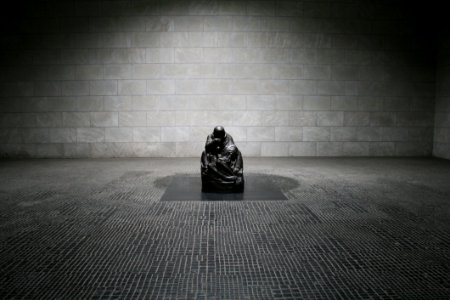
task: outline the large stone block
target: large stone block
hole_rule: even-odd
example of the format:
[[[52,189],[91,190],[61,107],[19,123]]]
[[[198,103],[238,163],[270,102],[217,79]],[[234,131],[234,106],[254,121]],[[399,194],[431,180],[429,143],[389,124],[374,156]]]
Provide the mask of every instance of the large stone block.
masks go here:
[[[233,62],[233,50],[236,51],[235,49],[225,48],[204,48],[201,56],[202,60],[203,61],[207,63],[229,63]],[[222,67],[226,70],[227,66],[229,69],[229,66],[225,65]],[[246,66],[241,66],[244,67]]]
[[[330,110],[331,106],[331,98],[328,96],[304,96],[303,99],[303,109],[306,110],[319,110],[323,111]]]
[[[98,80],[103,79],[104,73],[104,66],[102,65],[77,65],[75,71],[75,79],[80,80]]]
[[[89,95],[89,81],[63,81],[61,85],[61,95],[66,96],[72,96]]]
[[[91,116],[91,126],[94,127],[117,127],[119,124],[118,117],[118,113],[116,112],[92,112],[90,116]]]
[[[165,16],[151,16],[146,18],[146,31],[155,32],[164,32],[173,31],[174,29],[173,18],[172,18]]]
[[[156,110],[159,108],[163,109],[160,102],[160,98],[157,96],[133,96],[132,99],[132,110],[137,111],[147,111]]]
[[[238,145],[238,147],[242,154],[244,158],[250,156],[261,156],[261,142],[240,142]]]
[[[278,110],[288,110],[290,111],[301,110],[303,103],[303,96],[299,95],[300,96],[276,96],[275,104],[275,108]]]
[[[235,112],[231,111],[218,111],[213,113],[205,112],[196,112],[195,115],[197,116],[195,124],[198,125],[204,126],[208,126],[212,127],[217,125],[220,124],[227,127],[232,126],[239,126],[239,124],[236,124],[235,119]]]
[[[76,110],[82,112],[103,111],[103,104],[104,104],[103,100],[103,96],[80,96],[82,97],[77,97],[75,98],[76,106]]]
[[[131,128],[119,128],[113,127],[111,128],[105,128],[105,142],[128,142],[128,143],[133,141],[133,129]]]
[[[146,94],[147,84],[145,80],[120,80],[118,84],[118,94],[121,95],[144,95]]]
[[[42,158],[58,158],[63,156],[64,152],[63,144],[62,144],[56,143],[58,144],[36,144],[35,147],[35,152],[33,156],[33,157]]]
[[[342,112],[331,112],[329,111],[325,112],[321,111],[317,113],[317,126],[343,126],[344,124],[344,113]]]
[[[303,78],[306,79],[310,79],[329,80],[331,77],[331,71],[330,66],[324,65],[304,65],[303,70]],[[307,60],[307,58],[304,59]]]
[[[64,112],[63,114],[62,112],[63,126],[66,127],[90,127],[90,113],[88,112]]]
[[[90,148],[89,143],[83,143],[77,142],[79,143],[75,143],[63,144],[63,156],[66,158],[86,158],[91,156],[90,153]]]
[[[392,126],[396,124],[396,117],[395,113],[385,112],[372,112],[370,115],[370,125],[373,126],[378,126],[387,127]]]
[[[370,113],[368,112],[344,112],[344,126],[369,126],[370,124]]]
[[[317,94],[320,95],[333,95],[331,96],[340,95],[346,95],[346,82],[344,81],[337,81],[319,80],[321,81],[317,81]]]
[[[316,156],[316,143],[314,142],[293,142],[289,143],[289,149],[288,147],[289,156]]]
[[[396,155],[401,156],[427,156],[431,155],[432,151],[432,144],[427,142],[397,142],[395,143],[396,151]]]
[[[175,83],[175,93],[184,95],[189,94],[197,94],[202,93],[203,89],[203,81],[200,79],[186,79],[184,80],[176,80]]]
[[[61,112],[48,112],[46,113],[39,113],[35,114],[36,120],[35,124],[33,124],[37,127],[61,127],[63,124],[63,116]],[[25,114],[22,116],[26,116],[29,114]],[[26,122],[24,125],[26,126]]]
[[[1,114],[0,122],[0,126],[3,128],[24,127],[26,127],[23,120],[24,116],[30,116],[31,118],[30,126],[35,126],[36,124],[36,116],[33,114],[25,114],[7,113],[3,113],[5,114]]]
[[[118,89],[117,84],[117,80],[92,80],[94,81],[90,81],[90,87],[89,85],[90,91],[90,95],[117,95]]]
[[[217,2],[217,13],[218,15],[231,16],[240,16],[245,15],[246,10],[245,5],[247,4],[243,1],[233,0],[229,1],[221,1]]]
[[[358,98],[358,109],[361,111],[369,112],[374,111],[381,111],[382,109],[382,105],[383,97],[367,96],[362,96]]]
[[[269,157],[288,156],[289,152],[289,143],[285,142],[265,142],[261,143],[261,156]]]
[[[29,128],[25,129],[22,129],[21,131],[24,143],[49,143],[50,139],[49,130],[46,128],[39,129],[35,128]]]
[[[216,95],[221,95],[238,94],[233,88],[233,81],[232,81],[228,79],[206,79],[204,80],[203,81],[203,90],[205,94]]]
[[[288,125],[291,126],[299,126],[303,127],[304,126],[308,127],[312,127],[317,125],[317,112],[292,111],[288,111]]]
[[[124,111],[128,111],[132,110],[133,98],[130,96],[107,96],[103,97],[104,104],[103,106],[105,111],[119,111],[117,112]]]
[[[342,156],[343,154],[343,143],[341,142],[317,142],[317,156]]]
[[[157,32],[135,32],[132,39],[131,44],[134,47],[147,47],[149,48],[154,47],[158,47],[161,45],[160,40],[162,36],[162,34]]]
[[[77,142],[80,143],[87,143],[104,142],[105,138],[105,129],[103,128],[77,128]]]
[[[357,139],[357,132],[356,127],[332,127],[331,130],[331,141],[356,141]]]
[[[129,111],[131,112],[119,112],[118,126],[123,127],[143,127],[147,126],[147,114],[145,111],[139,112],[133,111]]]
[[[9,128],[7,129],[0,129],[0,145],[11,144],[20,144],[24,142],[23,137],[23,129],[15,128]]]
[[[148,112],[147,113],[147,126],[175,126],[176,124],[176,113],[171,111],[150,111]]]
[[[133,128],[133,141],[136,142],[160,142],[161,140],[161,128],[159,127],[137,127]]]
[[[250,16],[236,16],[232,18],[233,26],[233,31],[243,31],[248,32],[261,31],[262,27],[262,18]]]
[[[161,141],[164,142],[187,142],[191,141],[190,134],[191,130],[187,127],[161,127]]]
[[[397,125],[402,126],[431,126],[433,123],[433,115],[432,113],[424,112],[400,112],[396,113],[396,121]]]
[[[215,47],[217,44],[217,33],[213,32],[166,32],[160,34],[161,47],[166,48],[172,48],[205,47]]]
[[[137,65],[133,65],[132,72],[132,78],[135,79],[156,79],[160,78],[161,74],[161,66],[158,64],[135,64]]]
[[[172,48],[147,48],[146,51],[146,63],[173,63],[174,61],[174,49]]]
[[[288,80],[261,80],[261,85],[259,89],[261,94],[262,93],[272,95],[290,95],[290,91],[289,90],[290,86],[290,81]]]
[[[111,48],[109,49],[98,49],[92,50],[90,59],[91,63],[108,64],[136,63],[145,63],[145,48]]]
[[[251,142],[256,141],[274,141],[275,139],[275,128],[273,127],[248,127],[247,130],[247,141]]]
[[[404,142],[408,141],[408,138],[409,132],[408,128],[400,127],[382,127],[381,130],[381,138],[382,140],[387,142],[404,141]]]
[[[303,68],[301,65],[293,64],[276,64],[271,66],[271,69],[269,73],[273,79],[303,79]]]
[[[217,45],[218,47],[231,48],[240,48],[247,47],[247,34],[244,32],[216,32],[217,34]]]
[[[369,146],[369,155],[372,156],[382,157],[389,156],[395,156],[396,152],[395,151],[395,143],[391,142],[378,142],[374,143],[370,143]]]
[[[303,141],[329,141],[330,139],[330,128],[328,127],[304,127],[303,130]]]
[[[357,65],[345,65],[339,64],[337,65],[333,65],[331,68],[331,79],[336,80],[359,80],[359,66]]]
[[[174,51],[174,57],[175,63],[198,63],[203,61],[203,48],[176,48]],[[205,48],[206,51],[210,48]]]
[[[332,96],[331,99],[331,110],[344,111],[348,112],[351,111],[357,111],[358,109],[358,98],[354,96]]]
[[[235,142],[243,142],[247,141],[247,131],[245,127],[227,126],[225,129],[227,133],[231,134]],[[205,128],[208,128],[207,132],[208,134],[212,132],[212,128],[208,127]],[[206,140],[206,136],[205,135],[204,140]]]
[[[275,15],[276,7],[276,3],[272,1],[248,1],[246,2],[247,6],[247,14],[250,16],[273,16]]]
[[[75,128],[53,128],[49,129],[49,142],[52,143],[76,143],[77,141],[77,132]]]
[[[316,95],[317,93],[317,82],[314,80],[290,80],[289,83],[289,93],[292,95]]]
[[[302,141],[303,137],[303,131],[302,127],[275,127],[275,140],[278,141]]]
[[[176,145],[176,156],[179,157],[194,157],[198,158],[201,154],[204,149],[204,142],[177,142]]]
[[[174,94],[175,92],[175,82],[170,80],[147,80],[147,95],[169,94]]]
[[[368,142],[344,142],[343,145],[343,154],[346,156],[369,156],[370,152],[370,143]]]
[[[34,96],[60,96],[61,94],[61,82],[57,81],[38,81],[40,82],[35,82],[34,87]]]
[[[6,82],[8,83],[2,82],[4,83],[0,83],[0,97],[17,96],[33,96],[34,92],[34,86],[33,82]]]
[[[176,16],[172,18],[174,26],[174,31],[189,32],[202,32],[204,28],[204,21],[203,17],[199,16]]]
[[[276,99],[275,96],[268,95],[262,96],[254,96],[251,95],[247,96],[247,109],[252,110],[268,110],[273,111],[275,108]]]
[[[182,128],[186,131],[188,131],[187,135],[190,141],[199,142],[204,142],[206,141],[206,137],[212,132],[212,128],[205,126],[192,126],[194,127]],[[227,126],[226,131],[227,133],[232,135],[234,139],[235,143],[237,141],[237,137],[233,134],[230,133],[230,128],[228,127]],[[186,136],[186,133],[182,133],[182,137]]]
[[[382,128],[374,127],[359,127],[357,130],[357,137],[358,141],[367,141],[372,142],[377,141],[381,141],[382,133]]]

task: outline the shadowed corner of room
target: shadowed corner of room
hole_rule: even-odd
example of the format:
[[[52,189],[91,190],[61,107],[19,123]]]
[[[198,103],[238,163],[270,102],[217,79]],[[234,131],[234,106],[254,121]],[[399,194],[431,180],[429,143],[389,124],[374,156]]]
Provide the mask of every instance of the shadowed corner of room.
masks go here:
[[[1,30],[2,37],[1,44],[2,48],[1,63],[8,69],[2,72],[4,81],[20,80],[25,81],[53,80],[51,72],[59,79],[57,75],[66,72],[65,80],[86,79],[76,75],[76,70],[66,68],[67,65],[94,64],[106,59],[107,54],[100,51],[106,48],[115,48],[122,49],[131,47],[133,42],[132,31],[146,31],[146,23],[142,16],[159,15],[161,6],[160,1],[149,0],[145,1],[103,1],[99,0],[89,1],[64,0],[60,1],[51,0],[49,1],[18,1],[2,11]],[[33,95],[31,88],[29,94],[24,90],[25,96]]]

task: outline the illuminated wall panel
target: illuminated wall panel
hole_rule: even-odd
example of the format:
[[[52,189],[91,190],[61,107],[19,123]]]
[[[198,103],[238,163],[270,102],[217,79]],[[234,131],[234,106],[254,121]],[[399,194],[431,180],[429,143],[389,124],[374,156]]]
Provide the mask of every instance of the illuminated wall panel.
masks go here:
[[[37,5],[25,4],[10,13],[17,15],[1,35],[0,86],[0,154],[9,157],[107,157],[200,156],[207,135],[215,125],[222,124],[232,135],[245,156],[380,156],[431,155],[433,144],[435,75],[434,66],[424,59],[407,15],[399,5],[380,1],[140,1],[40,1]]]

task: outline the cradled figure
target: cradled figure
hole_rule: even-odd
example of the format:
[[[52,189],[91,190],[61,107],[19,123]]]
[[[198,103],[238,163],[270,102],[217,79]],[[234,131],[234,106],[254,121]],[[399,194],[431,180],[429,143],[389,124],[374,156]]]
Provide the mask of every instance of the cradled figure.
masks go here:
[[[225,132],[225,129],[221,126],[216,126],[211,134],[208,135],[204,150],[201,157],[201,167],[202,189],[204,191],[217,191],[242,192],[244,187],[243,164],[242,156],[239,150],[236,146],[231,135]]]

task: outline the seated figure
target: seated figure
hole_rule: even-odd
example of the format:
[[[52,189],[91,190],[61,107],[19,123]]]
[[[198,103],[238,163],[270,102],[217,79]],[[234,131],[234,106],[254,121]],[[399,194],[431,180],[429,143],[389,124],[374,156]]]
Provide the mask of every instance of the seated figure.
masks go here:
[[[210,191],[223,192],[242,192],[244,187],[243,164],[242,155],[234,143],[232,136],[225,132],[224,128],[221,126],[216,126],[211,134],[208,135],[204,150],[201,157],[201,168],[202,190],[206,192]]]

